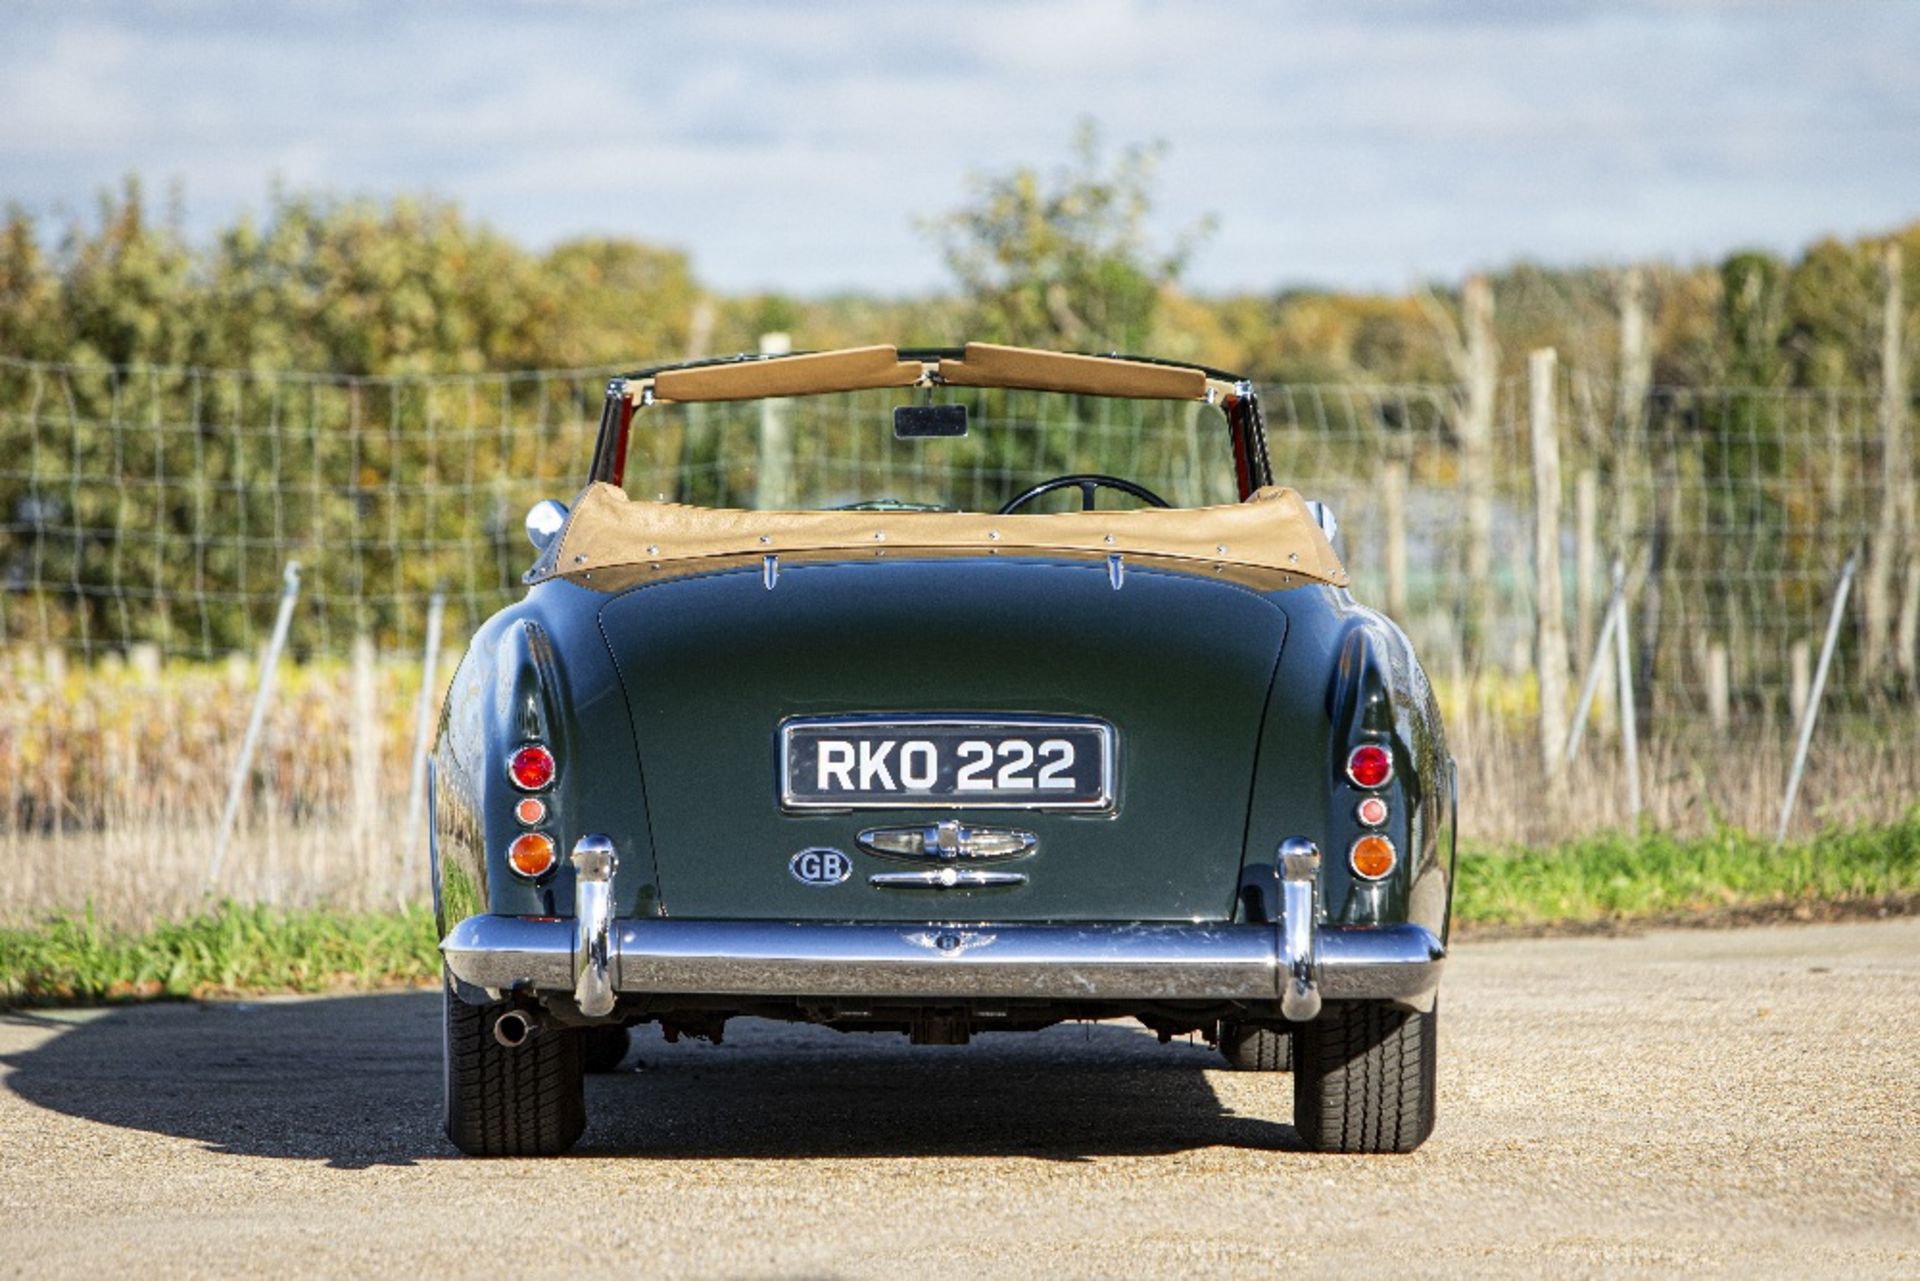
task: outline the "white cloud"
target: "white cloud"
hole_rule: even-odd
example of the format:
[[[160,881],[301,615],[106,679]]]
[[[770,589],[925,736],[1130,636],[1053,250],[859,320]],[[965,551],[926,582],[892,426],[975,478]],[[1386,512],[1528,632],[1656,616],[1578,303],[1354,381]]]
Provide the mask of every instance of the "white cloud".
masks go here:
[[[1221,232],[1193,264],[1198,286],[1260,289],[1304,281],[1384,287],[1524,255],[1561,260],[1708,254],[1753,241],[1780,246],[1920,215],[1920,87],[1907,52],[1920,44],[1920,6],[1722,4],[1333,6],[1066,0],[946,8],[842,0],[830,6],[179,4],[148,11],[72,5],[15,11],[0,59],[0,194],[42,211],[89,207],[93,191],[136,169],[156,188],[183,178],[193,225],[206,230],[263,201],[270,179],[357,194],[432,190],[534,244],[593,230],[687,246],[704,278],[724,287],[916,289],[941,280],[937,257],[911,223],[960,199],[967,171],[1060,160],[1076,119],[1095,116],[1113,142],[1161,138],[1170,143],[1158,219],[1169,230],[1216,212]]]

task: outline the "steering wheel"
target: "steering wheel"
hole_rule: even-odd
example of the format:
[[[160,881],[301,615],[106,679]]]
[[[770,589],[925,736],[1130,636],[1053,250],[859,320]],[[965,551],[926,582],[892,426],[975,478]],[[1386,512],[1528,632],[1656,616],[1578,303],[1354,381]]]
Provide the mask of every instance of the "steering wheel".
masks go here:
[[[1166,500],[1145,487],[1129,480],[1105,474],[1084,473],[1063,475],[1039,483],[1010,499],[999,509],[997,514],[1012,514],[1043,495],[1075,486],[1083,493],[1083,511],[1094,511],[1096,491],[1101,488],[1115,489],[1133,496],[1154,507],[1167,508],[1171,506]]]

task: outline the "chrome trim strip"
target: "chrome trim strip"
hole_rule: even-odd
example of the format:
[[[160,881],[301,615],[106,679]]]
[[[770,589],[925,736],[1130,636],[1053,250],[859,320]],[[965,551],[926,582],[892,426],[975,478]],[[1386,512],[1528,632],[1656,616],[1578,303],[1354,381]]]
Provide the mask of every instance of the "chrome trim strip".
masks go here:
[[[779,800],[783,809],[843,812],[855,810],[996,809],[1102,812],[1114,809],[1119,736],[1115,725],[1099,717],[1038,715],[873,713],[856,715],[789,716],[776,725]],[[976,727],[984,731],[1048,730],[1065,727],[1099,731],[1102,745],[1101,794],[1097,800],[1073,802],[1050,802],[1012,797],[997,799],[973,797],[963,800],[921,800],[904,797],[872,799],[795,799],[790,788],[791,730],[795,728],[868,731],[893,726],[908,727]]]
[[[929,888],[937,890],[976,887],[1001,887],[1025,884],[1029,878],[1023,873],[992,871],[948,866],[936,869],[877,873],[869,876],[869,885],[882,888]]]
[[[726,922],[628,922],[619,931],[618,979],[621,991],[784,996],[833,995],[916,998],[1039,997],[1105,999],[1274,998],[1276,987],[1271,931],[1231,926],[1117,926],[1023,925],[955,926]],[[942,933],[966,946],[940,947]]]
[[[593,1018],[610,1014],[616,999],[610,978],[612,913],[611,880],[619,862],[611,838],[600,834],[589,834],[579,837],[570,856],[576,872],[575,896],[574,995],[581,1012]]]
[[[1284,985],[1278,932],[1270,925],[1198,924],[888,924],[767,921],[696,921],[650,918],[615,921],[609,939],[612,990],[625,994],[662,993],[703,995],[1096,1000],[1279,1000]],[[1444,965],[1445,950],[1432,933],[1417,924],[1380,927],[1321,927],[1316,930],[1312,978],[1325,999],[1378,999],[1429,1008]],[[574,991],[575,921],[476,915],[455,925],[441,946],[449,968],[462,983],[499,992],[525,988],[558,994]]]

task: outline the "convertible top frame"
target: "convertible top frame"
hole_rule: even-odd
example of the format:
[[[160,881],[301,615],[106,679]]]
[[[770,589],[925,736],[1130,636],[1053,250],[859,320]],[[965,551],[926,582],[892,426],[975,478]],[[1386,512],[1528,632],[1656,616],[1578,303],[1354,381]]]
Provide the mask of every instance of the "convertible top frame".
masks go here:
[[[634,409],[654,404],[724,402],[893,388],[952,386],[1017,389],[1135,399],[1189,400],[1221,405],[1231,431],[1238,489],[1242,500],[1273,481],[1257,393],[1248,379],[1204,366],[1139,357],[1069,353],[970,342],[963,347],[901,350],[889,345],[776,355],[751,354],[687,362],[645,370],[609,381],[589,482],[622,483]]]

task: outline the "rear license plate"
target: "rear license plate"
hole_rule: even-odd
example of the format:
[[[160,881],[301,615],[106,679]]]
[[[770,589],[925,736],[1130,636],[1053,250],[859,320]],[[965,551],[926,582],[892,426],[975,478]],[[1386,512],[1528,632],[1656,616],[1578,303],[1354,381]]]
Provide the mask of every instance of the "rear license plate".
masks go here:
[[[783,806],[793,809],[903,808],[916,806],[1094,810],[1112,807],[1116,733],[1109,723],[1092,718],[974,717],[909,718],[798,718],[783,722],[779,732]]]

